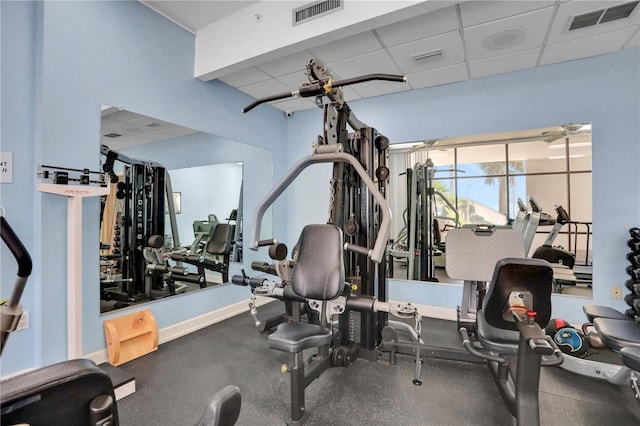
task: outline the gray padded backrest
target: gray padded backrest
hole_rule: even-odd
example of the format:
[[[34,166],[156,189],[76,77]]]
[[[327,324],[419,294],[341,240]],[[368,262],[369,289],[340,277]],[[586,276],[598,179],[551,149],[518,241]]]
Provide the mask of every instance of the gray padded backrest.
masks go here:
[[[231,426],[235,425],[241,410],[241,396],[239,388],[233,385],[229,385],[224,388],[215,394],[207,408],[198,421],[194,426]]]
[[[295,293],[306,298],[318,300],[331,300],[339,296],[344,288],[345,276],[343,254],[343,235],[341,230],[333,225],[308,225],[303,229],[298,242],[299,251],[292,275],[292,288]]]
[[[209,240],[206,247],[206,253],[214,255],[227,255],[231,251],[233,234],[233,225],[221,223],[218,223],[215,228],[212,236]]]
[[[548,262],[540,259],[506,258],[497,262],[494,273],[483,302],[483,310],[485,318],[488,324],[494,327],[513,330],[517,329],[515,321],[505,321],[503,314],[509,303],[509,297],[512,292],[520,292],[532,294],[532,304],[530,308],[536,312],[535,320],[543,329],[548,324],[551,314],[551,298],[553,274],[553,270]]]
[[[522,233],[509,228],[496,228],[491,232],[476,232],[475,227],[451,229],[446,236],[446,270],[449,277],[460,280],[487,282],[491,280],[496,263],[501,259],[509,257],[524,257],[524,239]]]

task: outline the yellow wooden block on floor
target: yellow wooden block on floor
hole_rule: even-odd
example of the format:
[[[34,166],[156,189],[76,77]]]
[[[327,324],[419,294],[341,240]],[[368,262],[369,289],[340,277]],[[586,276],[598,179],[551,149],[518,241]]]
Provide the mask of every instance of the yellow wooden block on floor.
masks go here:
[[[113,365],[117,366],[151,352],[157,350],[159,334],[155,318],[149,309],[140,311],[104,321],[104,327],[109,357],[109,362]]]

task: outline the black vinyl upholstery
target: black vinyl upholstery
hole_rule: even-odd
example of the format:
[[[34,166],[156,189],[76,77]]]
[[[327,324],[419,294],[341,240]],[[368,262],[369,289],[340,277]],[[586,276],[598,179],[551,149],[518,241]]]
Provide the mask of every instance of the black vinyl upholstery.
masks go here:
[[[543,329],[549,321],[551,313],[551,296],[553,271],[548,262],[538,259],[507,258],[497,261],[492,280],[489,284],[487,292],[483,301],[483,308],[478,311],[476,322],[478,339],[485,349],[504,355],[514,355],[518,354],[519,334],[514,318],[510,322],[504,318],[504,314],[509,305],[509,297],[512,292],[530,293],[532,297],[532,304],[531,308],[537,312],[535,320]]]
[[[334,299],[339,296],[344,288],[343,234],[341,230],[333,225],[307,225],[303,230],[298,242],[299,252],[293,269],[291,284],[293,292],[304,298],[325,301]],[[291,353],[297,353],[308,348],[324,346],[331,344],[332,334],[330,329],[314,324],[294,322],[280,324],[275,332],[268,337],[269,346],[274,349]]]
[[[594,319],[599,317],[616,319],[623,320],[631,320],[631,319],[615,309],[607,306],[595,305],[584,305],[583,310],[589,322],[593,322]]]
[[[241,396],[240,389],[236,386],[230,384],[215,394],[204,413],[198,421],[195,426],[231,426],[235,425],[241,410]]]
[[[640,348],[640,324],[634,321],[613,319],[609,318],[595,318],[593,323],[604,344],[613,349],[620,349],[626,347],[636,347]]]
[[[118,416],[113,385],[110,378],[98,367],[92,361],[85,359],[78,359],[63,362],[44,367],[3,381],[0,399],[2,410],[2,424],[17,424],[52,425],[62,424],[73,425],[90,425],[90,407],[93,400],[99,397],[110,398],[112,404],[110,425],[118,426]]]
[[[222,223],[218,223],[215,228],[212,236],[207,243],[206,252],[213,255],[226,255],[230,253],[232,245],[234,226],[230,224]]]
[[[492,280],[489,286],[483,302],[483,310],[487,324],[493,327],[510,330],[517,330],[515,320],[505,320],[503,314],[509,303],[509,297],[512,292],[520,292],[529,293],[533,296],[532,309],[537,313],[535,320],[543,329],[548,323],[551,316],[551,298],[553,274],[553,270],[547,261],[539,259],[505,258],[497,262]]]
[[[626,347],[621,349],[620,353],[621,353],[623,364],[629,368],[640,372],[640,347]]]
[[[342,231],[334,225],[308,225],[303,229],[298,243],[299,251],[292,275],[292,288],[295,293],[305,298],[319,300],[331,300],[339,296],[344,288],[345,279],[344,274],[343,238]]]

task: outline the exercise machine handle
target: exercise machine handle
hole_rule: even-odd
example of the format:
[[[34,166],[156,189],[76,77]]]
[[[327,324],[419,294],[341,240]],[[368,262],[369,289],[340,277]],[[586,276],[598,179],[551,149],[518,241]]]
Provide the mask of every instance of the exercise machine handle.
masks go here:
[[[267,210],[295,179],[302,171],[312,164],[332,162],[341,162],[350,163],[370,191],[380,208],[381,219],[379,233],[372,249],[363,248],[370,259],[377,263],[382,262],[391,226],[391,211],[388,203],[357,159],[353,155],[343,152],[324,152],[315,154],[303,158],[292,168],[258,205],[254,213],[249,248],[254,251],[258,250],[261,225],[263,216]],[[350,250],[354,250],[353,246],[349,246]]]
[[[244,113],[248,112],[263,103],[269,102],[277,100],[289,98],[297,95],[297,91],[291,91],[289,92],[284,92],[279,94],[273,95],[258,99],[243,108],[242,111]]]
[[[1,217],[1,225],[0,227],[1,237],[3,241],[12,253],[18,264],[18,268],[17,277],[27,278],[31,273],[32,269],[32,262],[29,254],[21,241],[6,220],[5,217]]]
[[[305,98],[306,97],[321,96],[330,92],[334,88],[346,86],[374,80],[397,82],[407,82],[407,77],[403,75],[385,74],[377,73],[336,81],[330,81],[326,82],[321,80],[316,81],[309,84],[302,84],[298,91],[294,91],[286,92],[257,99],[242,109],[242,113],[248,112],[263,103],[297,96]]]
[[[2,240],[7,246],[18,263],[18,269],[16,281],[10,298],[7,304],[0,307],[0,355],[2,354],[10,333],[16,329],[18,321],[22,314],[22,307],[20,304],[20,300],[28,279],[32,270],[32,262],[28,252],[19,238],[8,223],[4,216],[0,216],[0,232]]]
[[[477,350],[470,342],[467,329],[462,326],[459,331],[463,339],[463,345],[470,354],[482,359],[499,363],[500,364],[505,364],[507,363],[506,359],[501,357],[484,352]]]
[[[253,289],[257,287],[261,286],[266,279],[264,278],[252,278],[247,276],[239,275],[234,275],[231,279],[232,284],[243,286],[249,286]]]

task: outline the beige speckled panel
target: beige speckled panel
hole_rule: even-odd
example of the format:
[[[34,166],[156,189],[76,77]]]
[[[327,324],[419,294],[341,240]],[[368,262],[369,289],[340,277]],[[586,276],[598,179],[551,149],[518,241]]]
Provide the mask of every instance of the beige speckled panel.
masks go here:
[[[509,257],[525,258],[523,234],[513,229],[496,228],[491,232],[476,233],[474,228],[458,228],[448,232],[446,239],[446,271],[451,278],[470,281],[490,281],[493,275],[495,265],[498,260]]]

